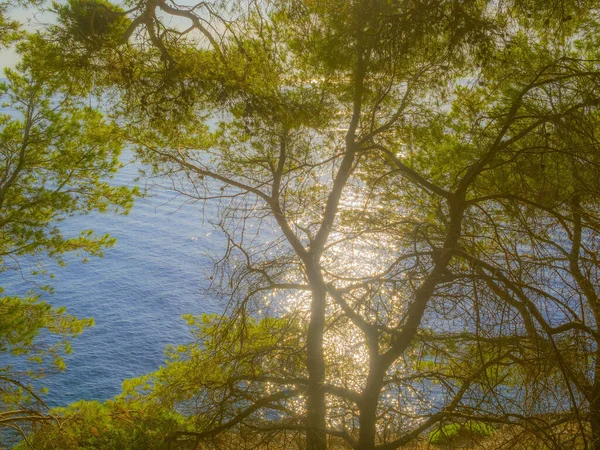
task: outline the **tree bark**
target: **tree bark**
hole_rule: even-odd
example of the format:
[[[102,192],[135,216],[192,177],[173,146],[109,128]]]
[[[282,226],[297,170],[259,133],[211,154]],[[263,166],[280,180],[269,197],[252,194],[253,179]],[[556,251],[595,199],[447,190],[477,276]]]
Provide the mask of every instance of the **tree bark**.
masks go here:
[[[594,400],[590,406],[590,410],[591,418],[590,422],[591,432],[591,438],[592,440],[590,448],[594,450],[600,450],[600,392],[595,392],[595,396]]]
[[[314,287],[311,305],[311,314],[307,334],[307,360],[306,364],[308,373],[307,408],[307,414],[306,418],[307,424],[307,450],[326,450],[325,418],[326,414],[325,393],[323,387],[325,379],[325,363],[323,353],[323,340],[326,305],[326,291],[324,287]]]
[[[376,443],[377,405],[378,407],[379,398],[383,385],[385,370],[382,370],[382,365],[379,356],[371,357],[369,374],[367,380],[365,388],[361,395],[361,402],[359,406],[359,420],[360,426],[357,450],[371,450],[375,449]]]
[[[452,252],[460,238],[465,205],[464,192],[449,196],[450,224],[443,248],[436,258],[434,268],[423,283],[417,290],[413,301],[406,316],[406,321],[392,341],[392,346],[386,353],[379,354],[379,338],[376,332],[367,336],[370,351],[369,366],[369,372],[359,408],[359,425],[360,423],[358,450],[374,450],[376,445],[376,438],[377,408],[386,373],[391,366],[408,348],[417,332],[422,320],[426,308],[437,286],[444,278],[444,274],[452,258]]]
[[[590,413],[591,443],[590,448],[593,450],[600,450],[600,350],[596,350],[595,355],[596,358],[594,374],[594,381],[592,389],[592,394],[590,404]]]

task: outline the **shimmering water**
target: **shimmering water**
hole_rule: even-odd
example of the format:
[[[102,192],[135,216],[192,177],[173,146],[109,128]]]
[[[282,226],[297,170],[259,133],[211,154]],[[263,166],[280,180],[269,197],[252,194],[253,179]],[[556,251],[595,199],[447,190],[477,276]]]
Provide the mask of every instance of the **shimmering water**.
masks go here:
[[[50,405],[64,405],[79,399],[107,399],[119,393],[122,380],[156,370],[164,360],[163,352],[167,345],[186,342],[189,338],[181,315],[220,312],[222,307],[217,299],[206,293],[213,265],[209,256],[224,248],[225,241],[204,218],[217,215],[213,205],[184,205],[184,199],[175,197],[174,193],[154,188],[150,190],[151,197],[138,199],[129,215],[99,214],[70,218],[60,227],[68,234],[84,229],[93,229],[99,234],[109,233],[118,239],[117,244],[106,251],[104,258],[93,258],[85,265],[75,256],[68,257],[69,265],[64,268],[48,267],[57,277],[50,281],[56,293],[43,297],[52,304],[66,306],[69,312],[79,317],[94,317],[96,324],[73,341],[73,353],[66,358],[67,371],[44,379],[44,384],[51,388],[48,398]],[[6,294],[23,293],[36,278],[24,282],[16,272],[1,274]],[[139,166],[129,162],[113,181],[116,185],[131,185],[139,174]],[[131,160],[131,154],[125,153],[124,161]]]

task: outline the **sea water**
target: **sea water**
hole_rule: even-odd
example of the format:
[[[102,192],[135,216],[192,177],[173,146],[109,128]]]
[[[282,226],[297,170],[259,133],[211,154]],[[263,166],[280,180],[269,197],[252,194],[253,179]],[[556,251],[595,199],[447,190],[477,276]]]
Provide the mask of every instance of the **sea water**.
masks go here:
[[[41,384],[50,388],[47,400],[51,406],[64,405],[80,399],[106,400],[119,393],[123,380],[156,370],[164,361],[164,351],[167,345],[185,343],[190,339],[182,314],[218,313],[223,310],[223,302],[208,290],[213,267],[211,256],[221,254],[226,244],[224,237],[214,230],[208,219],[217,217],[216,203],[190,203],[170,190],[149,187],[146,197],[137,200],[129,215],[95,213],[67,218],[60,226],[65,235],[76,235],[80,230],[92,229],[99,235],[107,233],[117,239],[116,245],[106,250],[104,258],[91,258],[85,265],[78,256],[68,255],[68,267],[59,267],[51,261],[45,261],[45,267],[56,276],[51,280],[26,275],[27,271],[11,271],[0,274],[0,285],[4,287],[6,295],[23,294],[37,282],[48,281],[54,288],[54,294],[43,294],[43,299],[56,306],[66,306],[69,313],[81,318],[92,317],[96,324],[72,341],[73,352],[66,357],[67,371],[47,376]],[[137,180],[141,166],[133,161],[132,152],[123,154],[124,167],[110,183],[117,185],[146,184],[141,180]]]

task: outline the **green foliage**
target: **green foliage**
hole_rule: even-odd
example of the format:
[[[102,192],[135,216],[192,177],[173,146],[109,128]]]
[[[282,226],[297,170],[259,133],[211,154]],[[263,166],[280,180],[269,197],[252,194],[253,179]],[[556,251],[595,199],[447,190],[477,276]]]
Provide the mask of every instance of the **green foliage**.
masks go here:
[[[0,50],[17,40],[23,35],[23,31],[20,29],[20,25],[17,21],[11,20],[7,16],[9,4],[5,3],[0,3]]]
[[[77,336],[86,328],[93,325],[93,319],[79,319],[66,313],[65,308],[56,308],[40,299],[39,295],[24,298],[0,296],[0,352],[10,355],[11,365],[0,367],[0,406],[2,422],[0,426],[13,428],[22,431],[27,429],[28,423],[46,419],[47,408],[42,399],[45,389],[39,389],[39,379],[66,368],[63,356],[71,352],[70,339]]]
[[[61,261],[61,255],[66,252],[83,252],[99,256],[103,248],[114,243],[109,236],[96,236],[89,230],[83,230],[79,236],[65,237],[57,224],[75,214],[83,214],[93,211],[128,211],[137,190],[111,185],[108,180],[120,167],[118,158],[122,148],[120,133],[115,125],[106,122],[98,112],[74,99],[60,94],[56,89],[13,71],[7,71],[9,82],[0,86],[0,92],[7,108],[14,108],[14,113],[0,115],[0,160],[5,169],[0,180],[0,225],[2,232],[0,239],[0,271],[9,268],[7,258],[46,254]]]
[[[114,5],[106,0],[69,0],[68,4],[62,5],[58,3],[53,3],[53,9],[57,16],[59,22],[66,33],[90,51],[99,49],[103,47],[112,47],[116,46],[131,22],[126,16],[123,9]]]
[[[64,308],[54,308],[36,296],[24,298],[10,297],[6,296],[0,298],[0,310],[2,314],[0,318],[0,352],[7,352],[16,356],[25,355],[32,361],[42,363],[41,357],[47,355],[52,357],[52,365],[60,369],[65,368],[59,353],[70,353],[70,348],[67,338],[74,336],[82,332],[84,328],[93,325],[93,319],[78,320],[74,317],[66,314]],[[51,347],[35,346],[35,341],[41,330],[45,330],[63,338]]]
[[[9,70],[5,73],[9,81],[0,85],[0,99],[9,113],[0,114],[0,273],[13,270],[32,276],[47,274],[41,262],[46,258],[54,259],[60,266],[65,265],[64,253],[76,253],[84,260],[87,255],[100,256],[105,248],[113,245],[114,239],[107,235],[97,236],[90,230],[82,230],[78,235],[68,236],[61,231],[60,224],[72,216],[93,212],[128,212],[138,189],[110,185],[109,180],[120,167],[119,157],[122,147],[118,129],[80,99],[60,91],[56,84],[27,72],[23,73]],[[0,328],[0,352],[9,354],[13,364],[0,367],[0,408],[2,412],[1,426],[11,427],[23,433],[29,422],[47,419],[47,409],[42,398],[44,391],[33,388],[33,381],[65,368],[63,356],[71,351],[69,340],[93,324],[93,319],[79,319],[66,313],[65,309],[48,304],[35,290],[23,298],[6,294],[0,290]],[[51,292],[51,287],[41,284],[41,290]]]
[[[450,445],[460,440],[474,440],[489,437],[496,431],[493,427],[483,422],[472,420],[462,423],[452,423],[444,425],[430,433],[429,438],[429,443],[436,445]]]
[[[298,374],[302,366],[302,356],[293,350],[299,345],[300,331],[291,318],[265,318],[259,321],[248,318],[242,323],[215,315],[191,316],[185,316],[194,340],[190,344],[167,348],[167,363],[155,373],[138,378],[124,381],[121,398],[138,400],[144,398],[154,399],[161,404],[169,404],[177,410],[176,405],[182,405],[194,401],[198,409],[218,410],[223,400],[235,404],[236,398],[228,398],[231,380],[238,376],[242,377],[239,382],[243,384],[260,375],[281,376],[288,374]],[[262,383],[256,383],[251,389],[248,385],[246,395],[259,395],[263,392],[260,387]],[[208,416],[203,417],[199,415],[195,418],[204,422],[208,420]]]
[[[114,401],[102,403],[91,401],[78,401],[64,408],[53,409],[51,413],[59,422],[44,422],[32,436],[28,446],[23,442],[15,449],[62,449],[66,450],[97,449],[161,450],[169,448],[167,440],[172,432],[185,427],[185,417],[175,412],[166,410],[158,405],[144,405]]]
[[[103,403],[79,401],[65,408],[52,409],[51,413],[58,421],[43,422],[28,439],[34,449],[102,449],[111,448],[144,449],[166,449],[175,432],[188,431],[200,432],[227,421],[250,404],[250,399],[264,395],[266,385],[258,380],[262,374],[282,375],[286,369],[295,374],[299,372],[297,357],[295,337],[297,333],[290,320],[269,318],[260,321],[250,320],[242,326],[215,315],[185,316],[193,337],[191,344],[174,347],[167,350],[167,363],[156,372],[123,382],[123,392],[116,398]],[[26,448],[24,443],[17,449]]]
[[[505,404],[524,417],[567,405],[574,397],[591,398],[589,391],[564,396],[553,384],[585,390],[597,334],[587,309],[595,309],[598,244],[582,247],[581,242],[581,208],[586,237],[598,231],[598,111],[597,24],[590,23],[589,1],[530,1],[325,1],[251,2],[249,9],[217,2],[179,10],[162,2],[130,2],[128,13],[106,2],[73,0],[54,7],[59,24],[22,42],[23,66],[52,85],[83,94],[100,88],[142,161],[157,175],[181,176],[183,191],[195,199],[219,199],[224,206],[217,220],[229,238],[226,258],[220,263],[222,295],[231,295],[234,317],[187,317],[195,339],[189,344],[169,349],[165,365],[156,372],[124,383],[118,404],[186,412],[180,429],[201,432],[223,431],[236,416],[236,431],[274,424],[266,410],[296,429],[304,426],[306,405],[299,392],[318,398],[321,389],[307,389],[307,372],[328,389],[323,424],[357,436],[356,417],[369,410],[377,439],[393,436],[416,437],[414,416],[439,420],[453,413],[481,411],[507,418]],[[263,306],[262,295],[280,287],[286,292],[306,292],[305,302],[293,305],[294,317],[248,318]],[[493,432],[484,422],[446,424],[429,436],[432,444],[485,436]],[[110,242],[87,239],[43,247],[55,231],[39,217],[41,233],[36,250],[56,257],[75,246],[93,254]],[[77,445],[127,445],[117,432],[96,443],[98,432],[84,419],[71,431]],[[278,223],[281,232],[270,246],[260,247],[248,223]],[[110,419],[110,405],[80,405],[76,413],[102,424]],[[545,323],[538,306],[550,304],[574,320],[563,324]],[[84,209],[106,209],[99,200],[69,205],[69,195],[56,200],[66,215]],[[548,336],[572,369],[564,371],[549,355]],[[27,130],[26,121],[5,126],[14,143]],[[169,23],[170,14],[191,21],[187,31]],[[124,136],[107,123],[105,133],[117,141]],[[564,290],[546,279],[547,270],[564,282]],[[69,141],[81,138],[85,147],[89,135],[74,133]],[[313,329],[314,346],[307,344],[307,328]],[[101,123],[84,114],[76,122]],[[427,402],[428,392],[447,403]],[[582,334],[572,346],[568,341],[575,331]],[[100,147],[111,144],[101,132]]]

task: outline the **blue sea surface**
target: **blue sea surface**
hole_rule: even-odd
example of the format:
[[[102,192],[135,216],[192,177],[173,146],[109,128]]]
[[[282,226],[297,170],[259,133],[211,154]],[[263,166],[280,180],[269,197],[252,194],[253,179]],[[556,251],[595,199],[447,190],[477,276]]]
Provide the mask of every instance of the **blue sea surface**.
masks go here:
[[[217,254],[226,245],[223,237],[203,217],[216,217],[216,204],[185,204],[185,200],[172,192],[154,188],[149,191],[150,196],[138,199],[128,216],[96,213],[69,218],[60,226],[66,235],[74,235],[84,229],[92,229],[99,235],[107,233],[118,239],[116,245],[106,250],[104,258],[92,258],[84,265],[76,255],[68,256],[68,267],[61,268],[47,261],[48,269],[56,276],[50,282],[56,292],[43,295],[46,300],[56,306],[66,306],[69,313],[81,317],[93,317],[96,325],[72,341],[73,353],[66,358],[67,370],[44,379],[42,384],[49,387],[48,402],[51,406],[64,405],[80,399],[105,400],[119,393],[123,380],[156,370],[164,361],[164,351],[167,345],[187,342],[190,338],[182,314],[219,313],[224,307],[215,296],[207,293],[213,268],[210,254]],[[2,273],[1,284],[8,294],[23,294],[38,277],[22,278],[17,271]],[[132,153],[124,153],[125,166],[111,183],[118,185],[133,185],[141,167],[132,161]]]

